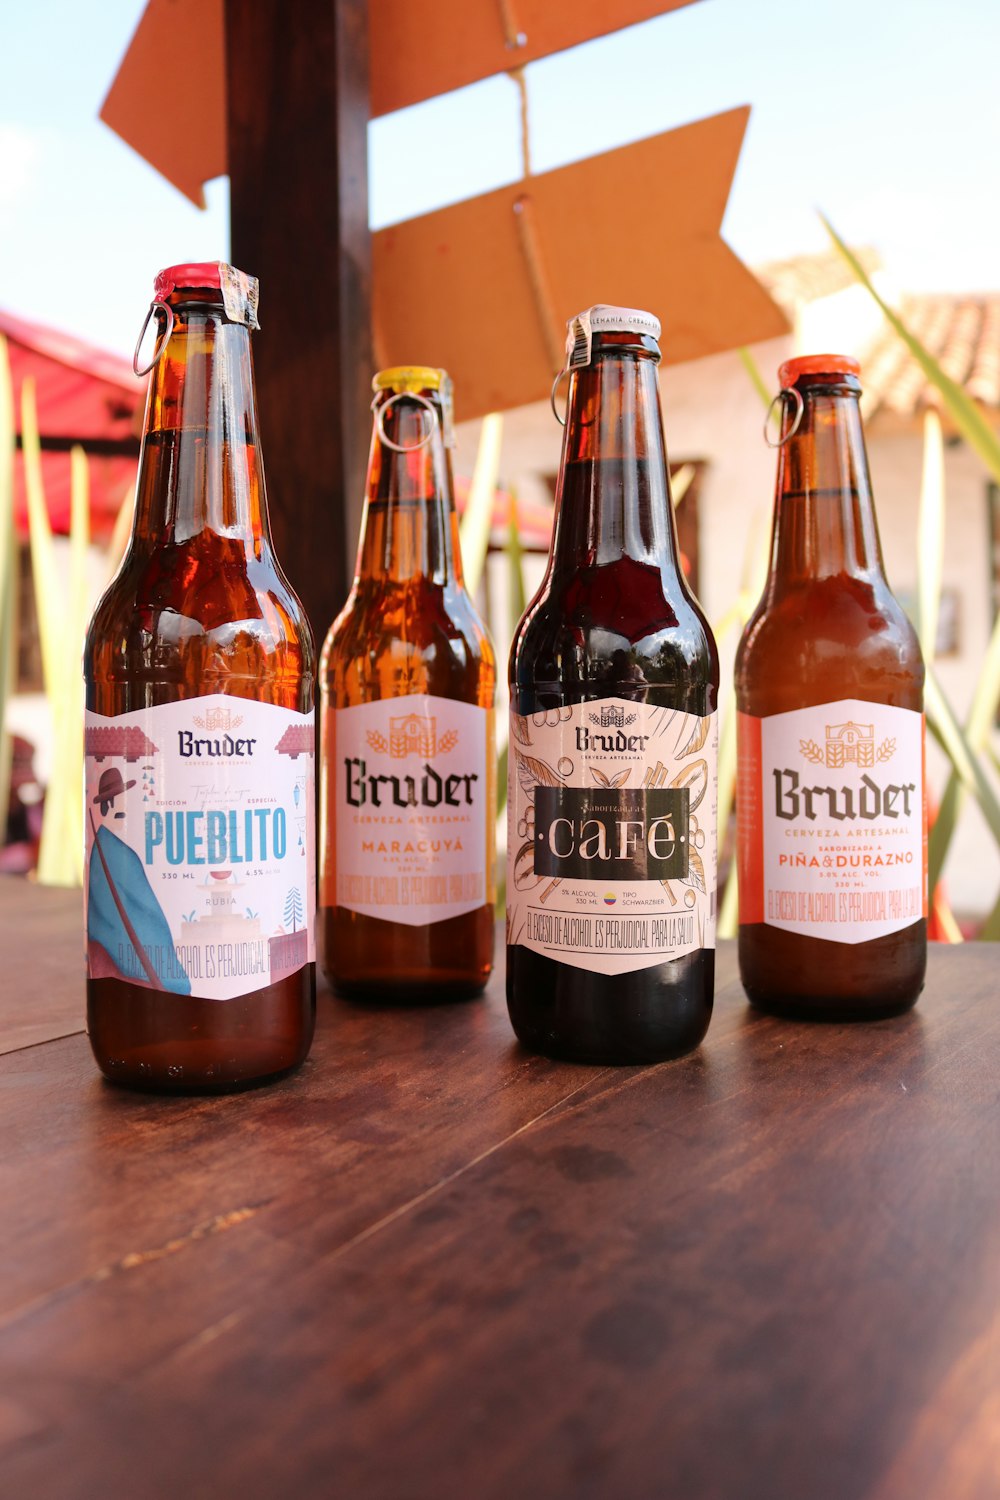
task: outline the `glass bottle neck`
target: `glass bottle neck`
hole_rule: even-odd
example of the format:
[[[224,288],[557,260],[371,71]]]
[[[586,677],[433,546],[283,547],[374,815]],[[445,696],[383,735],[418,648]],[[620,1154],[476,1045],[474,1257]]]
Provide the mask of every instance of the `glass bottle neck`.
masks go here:
[[[797,389],[803,401],[799,426],[779,450],[777,489],[769,584],[773,588],[844,574],[869,578],[882,575],[883,564],[874,510],[857,390],[841,386],[814,387],[801,381]],[[792,426],[796,406],[785,407],[784,432]]]
[[[255,391],[248,326],[227,321],[220,307],[174,307],[174,323],[167,345],[151,375],[140,460],[134,536],[169,534],[178,543],[205,531],[257,541],[268,538],[266,499],[257,428]]]
[[[443,409],[437,393],[423,392],[419,401],[411,395],[386,390],[377,399],[355,580],[387,580],[398,584],[421,577],[441,585],[463,583],[453,488],[450,455],[443,441]],[[429,407],[436,413],[432,424]]]
[[[618,353],[606,350],[597,352],[591,364],[571,373],[565,434],[556,494],[552,568],[559,573],[616,562],[623,557],[676,570],[677,553],[655,361],[652,355],[641,352]]]

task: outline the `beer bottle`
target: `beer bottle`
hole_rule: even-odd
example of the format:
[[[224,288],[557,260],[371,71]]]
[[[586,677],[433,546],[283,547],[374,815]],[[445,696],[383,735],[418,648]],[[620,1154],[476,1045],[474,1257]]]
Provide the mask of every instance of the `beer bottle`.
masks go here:
[[[746,628],[737,654],[738,774],[739,961],[744,989],[754,1005],[785,1014],[826,1019],[864,1019],[896,1013],[911,1007],[923,986],[926,952],[926,871],[922,694],[924,670],[916,634],[890,590],[883,569],[859,407],[859,364],[847,356],[819,355],[789,360],[780,369],[782,424],[770,569],[763,595]]]
[[[147,399],[132,537],[121,568],[96,608],[86,640],[85,811],[89,1037],[104,1076],[132,1087],[201,1093],[230,1090],[285,1072],[303,1061],[312,1042],[315,1008],[314,915],[314,646],[310,627],[272,553],[257,425],[249,331],[256,325],[257,282],[225,263],[176,265],[158,274],[147,324],[156,317],[158,340]]]
[[[451,469],[451,383],[445,371],[427,367],[394,367],[374,376],[374,421],[356,574],[348,600],[327,634],[321,661],[321,958],[329,983],[348,996],[405,1001],[467,998],[482,991],[492,968],[495,917],[495,657],[489,638],[463,582]]]
[[[659,321],[648,313],[599,304],[571,321],[567,340],[568,406],[556,494],[554,533],[545,579],[515,631],[511,653],[508,827],[507,1001],[514,1029],[525,1046],[552,1055],[609,1064],[651,1062],[685,1053],[699,1044],[709,1024],[713,1001],[716,850],[718,656],[712,634],[680,571],[658,392]]]

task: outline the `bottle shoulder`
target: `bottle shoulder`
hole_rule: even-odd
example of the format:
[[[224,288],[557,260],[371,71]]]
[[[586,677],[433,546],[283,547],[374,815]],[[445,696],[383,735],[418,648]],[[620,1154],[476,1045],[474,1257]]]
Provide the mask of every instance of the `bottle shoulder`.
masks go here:
[[[812,581],[797,588],[765,594],[746,626],[737,651],[734,670],[738,705],[743,711],[760,714],[781,712],[799,706],[851,697],[920,708],[925,672],[915,628],[884,580],[841,577]]]
[[[165,545],[147,553],[132,548],[96,606],[86,635],[85,664],[90,669],[97,659],[115,662],[119,670],[147,673],[156,667],[188,671],[193,657],[217,664],[252,653],[263,663],[276,654],[294,654],[306,676],[315,672],[315,646],[312,631],[300,602],[287,583],[266,546],[259,556],[241,541],[225,538],[225,547],[199,548]]]
[[[718,652],[712,633],[698,605],[680,584],[667,591],[658,570],[639,565],[641,572],[624,568],[616,578],[548,577],[515,630],[509,662],[509,684],[522,712],[533,711],[536,698],[557,696],[567,702],[602,696],[644,697],[658,689],[663,700],[702,714],[715,709],[719,678]]]
[[[491,638],[466,591],[421,578],[394,584],[387,580],[356,581],[347,601],[328,631],[321,655],[320,678],[326,695],[339,707],[413,692],[467,700],[488,708],[493,705],[496,681],[496,660]]]

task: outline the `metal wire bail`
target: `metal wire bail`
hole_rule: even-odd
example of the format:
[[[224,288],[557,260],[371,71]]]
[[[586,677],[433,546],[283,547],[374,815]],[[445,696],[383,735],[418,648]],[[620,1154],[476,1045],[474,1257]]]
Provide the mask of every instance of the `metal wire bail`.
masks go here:
[[[801,394],[796,387],[792,386],[779,392],[773,399],[769,406],[764,425],[764,438],[766,443],[770,448],[775,449],[782,447],[796,432],[800,426],[804,410],[804,402]],[[795,415],[787,432],[776,442],[772,442],[769,435],[769,425],[776,403],[783,402],[786,396],[791,396],[797,404]]]
[[[417,392],[411,391],[403,391],[395,393],[377,408],[376,428],[380,441],[392,450],[400,453],[417,452],[431,441],[438,419],[437,411],[430,400]],[[387,436],[384,427],[384,417],[389,408],[396,402],[404,399],[412,400],[425,408],[432,420],[427,432],[417,443],[407,446],[398,444]],[[372,409],[376,409],[378,396],[372,402]]]
[[[141,378],[150,372],[160,360],[170,338],[174,324],[174,314],[169,305],[161,301],[152,301],[149,307],[138,338],[133,357],[133,369],[136,376]],[[158,336],[151,362],[145,368],[139,369],[139,351],[151,318],[159,311],[165,315],[165,332]]]
[[[550,403],[553,414],[560,426],[566,427],[567,416],[560,416],[555,402],[556,394],[559,384],[565,376],[571,373],[569,367],[564,367],[556,376],[551,388],[550,395]]]

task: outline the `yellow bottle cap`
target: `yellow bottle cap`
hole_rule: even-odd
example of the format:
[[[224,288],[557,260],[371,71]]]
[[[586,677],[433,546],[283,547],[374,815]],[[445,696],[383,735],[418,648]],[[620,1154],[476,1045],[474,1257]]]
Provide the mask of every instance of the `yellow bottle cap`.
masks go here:
[[[399,393],[406,392],[418,392],[424,390],[440,390],[448,380],[447,371],[433,367],[404,365],[388,368],[375,374],[372,383],[372,391],[392,390]]]

